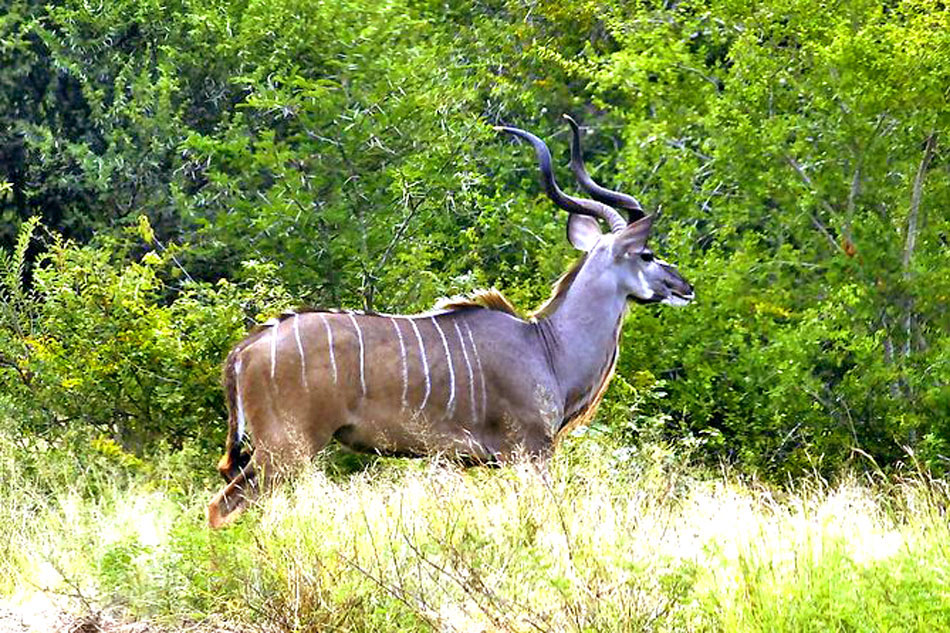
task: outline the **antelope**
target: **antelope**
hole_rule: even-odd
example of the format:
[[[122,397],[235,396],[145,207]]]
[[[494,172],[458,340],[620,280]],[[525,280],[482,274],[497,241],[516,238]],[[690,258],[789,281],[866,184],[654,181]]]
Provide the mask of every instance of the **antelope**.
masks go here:
[[[260,326],[232,349],[223,367],[229,427],[225,453],[217,467],[227,483],[211,500],[206,518],[215,529],[233,521],[251,500],[278,478],[307,462],[333,438],[353,450],[399,456],[448,455],[468,463],[503,464],[519,456],[546,458],[567,431],[590,420],[613,374],[618,353],[620,327],[629,302],[685,305],[693,299],[693,290],[673,266],[656,257],[646,244],[653,222],[633,196],[604,188],[593,181],[584,167],[578,125],[566,116],[572,130],[571,169],[592,199],[572,197],[557,187],[546,143],[526,130],[502,126],[494,129],[522,138],[533,146],[540,170],[542,188],[553,203],[568,212],[567,238],[584,255],[555,285],[550,299],[526,319],[495,289],[440,302],[432,312],[410,315],[367,314],[348,311],[303,311],[287,313]],[[244,450],[250,434],[254,450]],[[602,233],[599,220],[610,227]]]

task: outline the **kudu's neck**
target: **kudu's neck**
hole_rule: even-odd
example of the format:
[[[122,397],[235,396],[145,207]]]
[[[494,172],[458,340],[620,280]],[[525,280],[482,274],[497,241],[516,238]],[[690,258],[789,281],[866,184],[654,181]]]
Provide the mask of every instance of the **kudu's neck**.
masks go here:
[[[537,323],[545,340],[546,350],[564,400],[566,413],[583,406],[599,387],[615,353],[619,329],[626,307],[626,297],[613,279],[593,270],[581,270],[557,308],[548,316]]]

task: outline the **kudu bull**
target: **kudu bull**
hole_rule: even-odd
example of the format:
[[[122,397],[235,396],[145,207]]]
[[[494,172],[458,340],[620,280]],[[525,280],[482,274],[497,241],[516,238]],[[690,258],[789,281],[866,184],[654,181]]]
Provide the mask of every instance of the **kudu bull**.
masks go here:
[[[444,302],[431,313],[403,316],[323,311],[288,313],[260,327],[232,349],[223,369],[230,423],[226,451],[217,468],[228,483],[211,501],[207,517],[214,528],[232,521],[253,496],[290,468],[308,460],[333,438],[352,449],[391,455],[447,454],[476,463],[506,462],[517,455],[544,456],[551,451],[558,437],[593,413],[611,377],[617,356],[620,326],[629,298],[640,303],[663,302],[682,306],[693,298],[692,288],[671,265],[654,256],[646,245],[652,222],[634,197],[598,186],[584,170],[578,126],[568,117],[573,132],[571,166],[580,184],[594,199],[576,198],[563,193],[555,182],[549,150],[538,137],[513,127],[496,128],[528,141],[537,153],[542,185],[551,201],[570,213],[566,231],[571,244],[586,254],[556,285],[552,297],[528,319],[522,319],[502,295],[492,290],[467,299]],[[253,453],[243,450],[249,433],[253,440]],[[602,234],[597,221],[607,221],[611,231]],[[629,223],[616,209],[628,211]]]

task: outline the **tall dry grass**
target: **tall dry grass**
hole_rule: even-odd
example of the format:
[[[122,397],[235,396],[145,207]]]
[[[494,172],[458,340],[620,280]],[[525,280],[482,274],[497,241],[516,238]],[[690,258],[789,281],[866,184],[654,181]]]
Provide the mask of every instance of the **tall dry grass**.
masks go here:
[[[726,472],[700,475],[661,452],[616,453],[605,444],[581,438],[546,464],[526,462],[505,468],[464,470],[443,461],[383,461],[347,477],[330,477],[319,463],[288,486],[265,498],[233,528],[211,534],[200,516],[210,489],[182,487],[181,478],[129,477],[117,482],[97,470],[93,482],[53,476],[42,494],[26,490],[32,474],[19,473],[17,464],[0,460],[7,478],[0,486],[0,530],[6,535],[0,572],[8,604],[52,604],[104,620],[138,619],[158,630],[190,626],[267,631],[828,631],[950,630],[950,565],[946,483],[918,474],[903,479],[847,477],[832,485],[814,477],[779,490]]]

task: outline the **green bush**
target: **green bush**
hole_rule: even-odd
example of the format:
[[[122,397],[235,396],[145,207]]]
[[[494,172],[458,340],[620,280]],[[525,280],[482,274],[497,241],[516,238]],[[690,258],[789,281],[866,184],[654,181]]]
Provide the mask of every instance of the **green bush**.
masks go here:
[[[573,255],[564,238],[564,217],[540,194],[530,150],[493,134],[489,125],[504,122],[531,129],[550,141],[562,185],[570,189],[562,112],[571,112],[596,131],[584,139],[588,164],[598,181],[637,194],[647,209],[662,211],[653,245],[696,285],[698,300],[685,310],[634,307],[625,330],[617,380],[604,405],[603,422],[634,444],[648,431],[778,477],[815,468],[829,473],[856,455],[870,454],[881,465],[900,463],[908,446],[932,468],[944,468],[950,440],[950,343],[946,145],[950,10],[932,0],[856,1],[834,11],[814,0],[648,3],[383,0],[236,2],[16,2],[0,22],[0,244],[13,253],[18,223],[39,215],[51,230],[75,240],[59,266],[48,256],[21,288],[37,290],[43,305],[0,351],[14,395],[3,397],[8,417],[41,430],[57,426],[95,428],[129,446],[203,436],[220,403],[213,364],[257,307],[296,303],[402,312],[429,308],[436,298],[495,284],[526,311],[540,302]],[[143,214],[154,229],[153,255],[127,237]],[[171,253],[195,281],[175,279]],[[258,288],[286,288],[280,298],[251,292]]]
[[[242,336],[248,324],[265,312],[286,308],[289,302],[268,266],[247,266],[245,282],[239,285],[222,279],[216,284],[194,282],[177,266],[174,251],[134,253],[129,245],[143,240],[129,235],[125,244],[115,242],[110,246],[79,246],[29,221],[21,230],[18,250],[2,260],[4,285],[0,300],[3,310],[0,328],[4,353],[1,373],[3,417],[17,425],[17,431],[52,441],[75,440],[84,444],[99,437],[114,440],[123,450],[142,455],[160,445],[179,449],[189,440],[207,448],[221,446],[226,426],[219,380],[220,366],[230,346]],[[25,281],[25,254],[31,241],[44,247],[30,270],[30,282]],[[99,440],[91,447],[108,454],[110,445]],[[144,237],[151,237],[147,223],[142,224]]]

